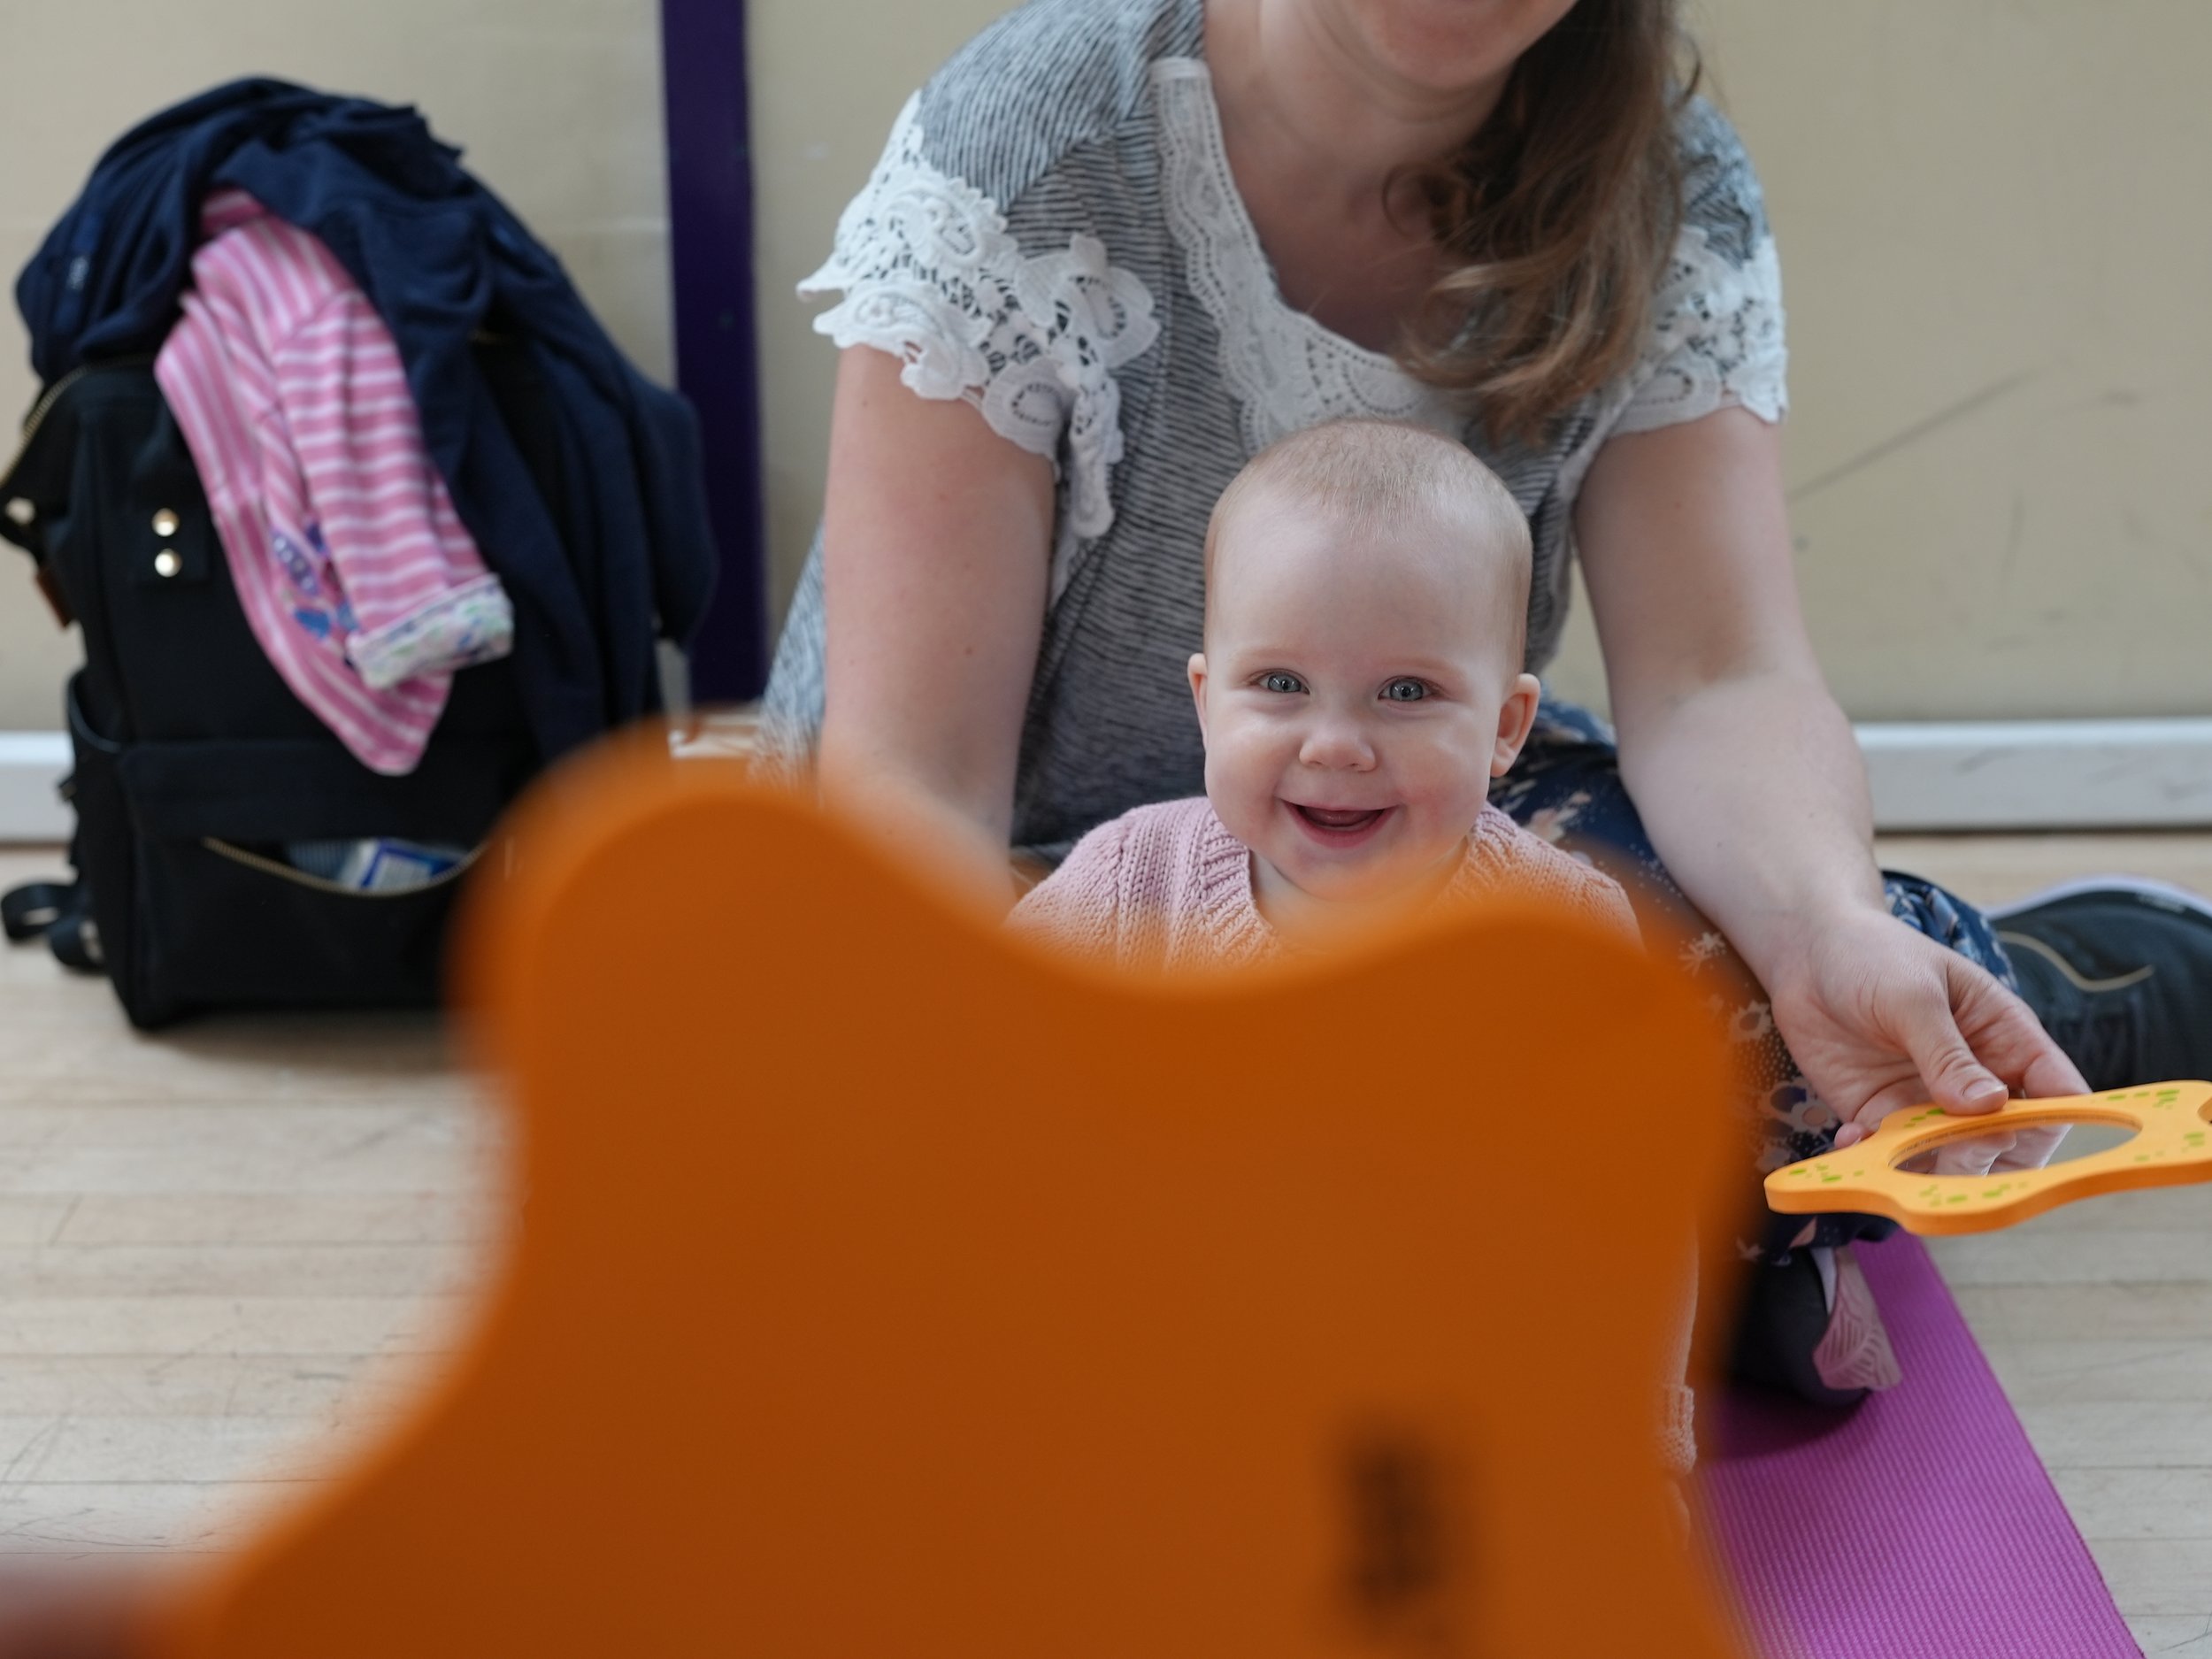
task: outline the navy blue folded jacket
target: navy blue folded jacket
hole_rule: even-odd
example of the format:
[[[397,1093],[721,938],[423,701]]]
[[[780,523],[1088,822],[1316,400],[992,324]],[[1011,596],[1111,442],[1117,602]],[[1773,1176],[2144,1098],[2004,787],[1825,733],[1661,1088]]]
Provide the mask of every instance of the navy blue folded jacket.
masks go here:
[[[256,78],[222,86],[157,115],[115,142],[18,280],[17,296],[40,380],[49,385],[82,362],[156,352],[177,316],[204,196],[224,185],[244,188],[275,215],[319,236],[353,278],[394,335],[420,414],[426,444],[465,525],[516,605],[515,669],[539,746],[547,760],[657,705],[655,634],[687,645],[710,598],[716,565],[704,499],[696,421],[680,396],[649,383],[623,357],[584,305],[556,260],[412,111]],[[483,330],[524,337],[548,386],[557,426],[565,501],[543,501],[479,372],[471,342]]]

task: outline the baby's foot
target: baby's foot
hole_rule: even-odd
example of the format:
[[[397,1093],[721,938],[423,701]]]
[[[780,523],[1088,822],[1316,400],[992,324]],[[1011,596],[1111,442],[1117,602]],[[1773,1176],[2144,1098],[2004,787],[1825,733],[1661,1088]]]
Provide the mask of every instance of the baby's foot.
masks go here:
[[[1731,1370],[1740,1380],[1786,1391],[1821,1407],[1839,1408],[1854,1405],[1871,1390],[1893,1386],[1901,1375],[1871,1291],[1848,1249],[1798,1245],[1785,1261],[1750,1269]]]
[[[1823,1383],[1833,1390],[1885,1390],[1896,1385],[1901,1374],[1870,1286],[1848,1247],[1835,1248],[1815,1247],[1809,1251],[1819,1271],[1829,1316],[1826,1330],[1813,1353],[1813,1364]]]

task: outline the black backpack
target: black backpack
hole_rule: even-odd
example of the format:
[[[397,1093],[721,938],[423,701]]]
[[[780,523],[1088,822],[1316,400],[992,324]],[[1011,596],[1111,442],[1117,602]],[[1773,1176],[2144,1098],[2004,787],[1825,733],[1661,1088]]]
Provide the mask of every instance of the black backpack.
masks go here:
[[[32,553],[47,595],[81,626],[86,658],[64,697],[74,770],[62,789],[76,809],[75,884],[37,884],[8,895],[4,921],[12,938],[44,931],[63,961],[106,972],[133,1025],[153,1029],[193,1010],[235,1007],[420,1006],[438,1001],[447,922],[465,864],[424,885],[391,893],[362,892],[293,867],[286,844],[387,837],[482,849],[495,821],[541,764],[506,661],[462,670],[421,764],[409,775],[387,778],[363,766],[283,683],[248,627],[191,457],[146,360],[88,365],[50,388],[27,423],[23,449],[0,481],[0,534]],[[559,503],[546,393],[524,348],[509,342],[478,349],[492,391],[549,503]]]

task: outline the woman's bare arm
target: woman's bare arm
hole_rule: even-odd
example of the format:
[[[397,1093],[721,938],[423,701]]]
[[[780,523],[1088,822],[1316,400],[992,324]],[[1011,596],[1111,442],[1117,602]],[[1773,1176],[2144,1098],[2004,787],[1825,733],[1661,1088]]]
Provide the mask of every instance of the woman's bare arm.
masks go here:
[[[1576,535],[1606,664],[1624,781],[1671,874],[1763,979],[1801,932],[1801,920],[1841,905],[1883,907],[1863,767],[1849,726],[1825,684],[1803,623],[1782,488],[1778,430],[1742,410],[1725,410],[1702,419],[1611,440],[1601,450],[1578,498]]]
[[[824,523],[826,695],[818,761],[825,797],[902,845],[941,849],[958,881],[1002,910],[1015,896],[1007,860],[1019,735],[1040,642],[1047,594],[1055,495],[1051,465],[995,434],[968,403],[923,400],[900,381],[900,360],[870,347],[851,347],[841,357],[833,420]]]
[[[1658,853],[1685,893],[1727,936],[1770,995],[1778,1027],[1809,1080],[1847,1125],[1843,1145],[1896,1108],[1933,1097],[1953,1110],[1988,1110],[2009,1086],[2039,1095],[2085,1092],[2078,1074],[2021,1002],[1971,963],[1890,918],[1871,848],[1871,816],[1863,765],[1847,723],[1825,687],[1801,619],[1783,495],[1778,432],[1753,415],[1736,409],[1606,444],[1579,497],[1578,538],[1609,673],[1624,781]]]

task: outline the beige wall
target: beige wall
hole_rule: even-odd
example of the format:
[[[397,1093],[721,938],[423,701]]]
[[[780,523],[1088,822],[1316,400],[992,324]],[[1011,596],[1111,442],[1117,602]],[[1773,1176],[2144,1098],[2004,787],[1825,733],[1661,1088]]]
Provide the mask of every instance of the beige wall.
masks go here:
[[[656,0],[72,0],[7,8],[8,92],[0,100],[0,273],[12,279],[77,190],[106,142],[148,113],[207,86],[243,73],[264,73],[421,106],[441,135],[465,147],[467,162],[555,249],[610,330],[648,373],[666,380],[671,371],[657,22]],[[58,727],[61,676],[78,654],[75,638],[58,634],[28,582],[28,560],[0,545],[0,730]],[[34,394],[19,319],[10,302],[0,309],[0,433],[8,434]],[[0,437],[0,464],[14,447]]]
[[[2212,593],[2212,193],[2203,182],[2212,130],[2200,67],[2212,58],[2212,10],[2199,0],[1705,0],[1699,20],[1713,68],[1764,177],[1783,256],[1794,358],[1787,455],[1806,601],[1821,657],[1852,714],[1867,719],[2212,712],[2212,654],[2199,643]],[[987,0],[756,0],[751,9],[762,223],[759,263],[776,592],[787,592],[818,512],[833,348],[811,334],[790,286],[826,253],[838,210],[864,177],[910,85],[999,6]],[[1601,686],[1585,617],[1555,678],[1578,695]]]
[[[902,103],[933,67],[1007,6],[1005,0],[748,0],[757,212],[757,250],[772,602],[780,618],[819,517],[835,349],[810,328],[810,318],[829,302],[800,303],[793,288],[826,258],[840,211],[868,177]]]
[[[2212,10],[2193,0],[1954,1],[1704,0],[1701,26],[1717,81],[1763,173],[1784,258],[1794,357],[1788,461],[1806,601],[1821,656],[1852,713],[1870,719],[2212,711],[2212,658],[2196,640],[2212,602],[2212,194],[2202,187],[2212,114],[2193,78],[2212,50]],[[482,0],[463,8],[409,0],[227,0],[181,9],[150,0],[76,0],[15,19],[9,61],[23,69],[0,108],[0,272],[16,270],[110,135],[159,104],[224,76],[258,68],[419,104],[567,260],[593,303],[650,373],[667,373],[664,234],[653,0]],[[1001,9],[997,0],[750,0],[764,390],[775,597],[787,595],[818,510],[833,352],[790,289],[826,252],[838,210],[866,175],[901,101],[928,69]],[[0,727],[51,725],[56,686],[74,644],[52,634],[13,555],[0,560]],[[11,310],[0,327],[0,411],[21,408],[31,392]],[[1601,688],[1586,618],[1573,632],[1555,678],[1576,695]],[[104,73],[89,78],[39,69],[77,63],[98,42]]]

